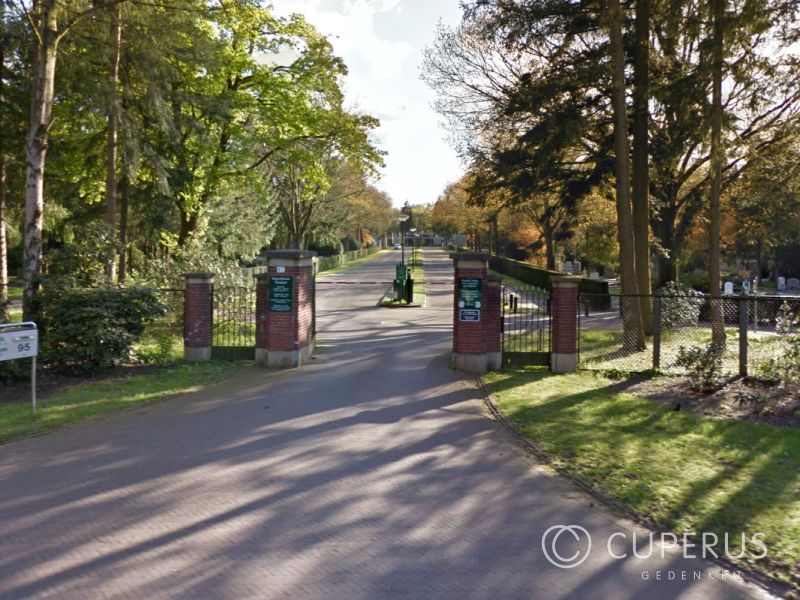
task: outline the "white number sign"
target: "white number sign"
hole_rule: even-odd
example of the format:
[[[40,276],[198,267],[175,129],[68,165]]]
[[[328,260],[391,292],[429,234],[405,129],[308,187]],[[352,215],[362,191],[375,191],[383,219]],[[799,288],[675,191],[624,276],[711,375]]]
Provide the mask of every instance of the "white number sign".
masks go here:
[[[37,356],[38,352],[38,331],[35,324],[31,323],[22,323],[20,324],[8,324],[0,325],[0,362],[24,358],[29,358]]]

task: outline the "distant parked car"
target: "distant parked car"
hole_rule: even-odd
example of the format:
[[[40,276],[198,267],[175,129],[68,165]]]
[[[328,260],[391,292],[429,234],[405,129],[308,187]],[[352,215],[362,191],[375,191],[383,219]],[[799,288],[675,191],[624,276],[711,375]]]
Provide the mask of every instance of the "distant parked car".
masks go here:
[[[399,243],[395,243],[393,247],[396,250],[400,250],[401,248],[401,244]]]

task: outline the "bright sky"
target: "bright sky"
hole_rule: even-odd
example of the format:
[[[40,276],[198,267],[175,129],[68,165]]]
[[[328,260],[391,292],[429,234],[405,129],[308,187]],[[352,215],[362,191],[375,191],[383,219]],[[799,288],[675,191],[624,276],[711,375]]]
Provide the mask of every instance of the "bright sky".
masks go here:
[[[461,15],[458,0],[273,0],[275,13],[282,15],[301,13],[321,32],[329,37],[337,55],[343,58],[349,69],[346,85],[348,105],[381,119],[378,135],[379,146],[389,154],[385,157],[386,167],[377,186],[391,195],[396,207],[408,200],[412,204],[434,202],[447,183],[458,180],[463,170],[454,151],[445,141],[446,134],[440,125],[441,120],[431,107],[435,95],[419,78],[423,49],[433,42],[435,27],[440,19],[447,25],[457,25]]]

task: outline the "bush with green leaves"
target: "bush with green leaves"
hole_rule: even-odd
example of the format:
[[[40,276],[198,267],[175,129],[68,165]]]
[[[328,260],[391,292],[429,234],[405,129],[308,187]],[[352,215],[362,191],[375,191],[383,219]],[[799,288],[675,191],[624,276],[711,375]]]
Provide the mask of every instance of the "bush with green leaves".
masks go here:
[[[780,351],[774,356],[757,365],[757,377],[772,381],[793,381],[800,382],[800,314],[787,303],[783,302],[777,314],[775,328],[781,339]]]
[[[152,289],[138,287],[134,288],[103,287],[99,288],[78,288],[48,287],[42,296],[42,307],[40,325],[43,332],[42,355],[44,362],[59,372],[77,374],[96,372],[109,368],[129,358],[133,345],[140,340],[147,323],[164,313],[164,309]]]
[[[713,343],[706,347],[696,346],[680,347],[674,366],[686,368],[690,376],[690,386],[701,391],[713,391],[720,388],[723,382],[722,375],[722,362],[724,351],[724,345]]]
[[[174,248],[170,254],[157,257],[152,257],[143,262],[132,277],[136,283],[160,289],[182,289],[185,284],[184,274],[192,272],[210,272],[215,274],[215,287],[254,286],[253,274],[242,268],[237,260],[220,255],[200,234],[190,238],[184,246]]]
[[[800,325],[800,317],[787,301],[783,301],[776,317],[776,333],[783,335],[790,335],[798,332],[798,328]]]
[[[660,316],[662,329],[667,329],[697,326],[705,300],[704,295],[690,287],[676,282],[670,282],[655,293],[661,297],[661,309]]]
[[[73,240],[55,248],[48,253],[48,273],[47,280],[60,287],[83,287],[101,285],[106,281],[105,268],[110,261],[114,261],[123,248],[109,236],[108,227],[105,222],[95,220],[82,226],[80,235]]]

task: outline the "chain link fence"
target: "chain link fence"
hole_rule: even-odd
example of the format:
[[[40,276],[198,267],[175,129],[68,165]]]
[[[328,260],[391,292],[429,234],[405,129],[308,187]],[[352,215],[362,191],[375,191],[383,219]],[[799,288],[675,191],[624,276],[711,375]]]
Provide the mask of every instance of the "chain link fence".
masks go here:
[[[616,370],[634,372],[644,371],[652,369],[653,357],[652,350],[648,348],[645,340],[638,339],[632,332],[633,328],[625,326],[625,316],[634,314],[632,309],[642,298],[635,296],[623,296],[616,294],[587,294],[583,293],[579,295],[578,338],[579,368],[593,370]]]
[[[748,306],[747,357],[749,375],[765,379],[782,379],[800,382],[800,316],[800,297],[761,297],[757,296],[752,298]]]
[[[718,352],[721,360],[721,375],[725,377],[750,376],[769,378],[785,378],[792,369],[785,368],[792,355],[792,343],[797,343],[797,330],[800,319],[800,298],[784,296],[724,296],[716,298],[700,293],[668,293],[636,296],[613,294],[579,294],[579,365],[582,369],[639,372],[655,369],[666,374],[685,375],[687,371],[681,358],[688,353]],[[635,323],[624,322],[634,317],[637,302],[649,308],[653,315],[652,328],[644,324],[642,336]]]

